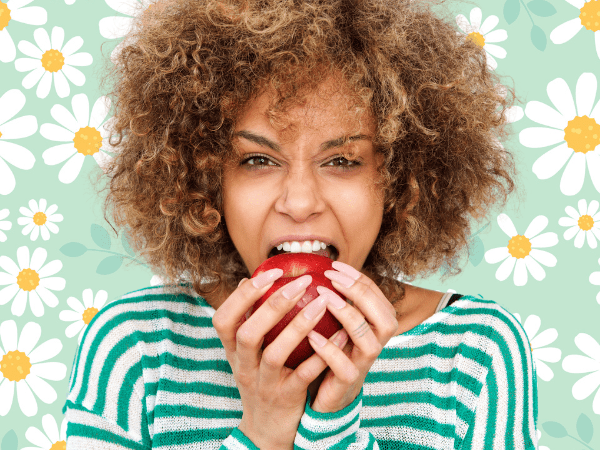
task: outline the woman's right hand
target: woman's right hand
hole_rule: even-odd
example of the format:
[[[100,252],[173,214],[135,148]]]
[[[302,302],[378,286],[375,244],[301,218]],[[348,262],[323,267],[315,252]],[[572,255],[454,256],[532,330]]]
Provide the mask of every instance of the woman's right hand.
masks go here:
[[[294,306],[301,299],[312,279],[308,274],[282,287],[274,293],[246,320],[246,313],[269,289],[275,280],[283,275],[282,269],[272,269],[250,280],[244,279],[235,290],[216,311],[212,320],[217,333],[223,345],[242,400],[243,414],[239,429],[259,448],[268,450],[277,449],[293,449],[294,441],[301,418],[304,412],[308,386],[328,365],[315,353],[295,369],[289,368],[283,365],[294,349],[315,326],[325,314],[327,299],[321,296],[311,302],[291,321],[274,341],[262,351],[261,347],[264,337]],[[318,313],[313,319],[307,319],[303,313],[310,309],[317,309]],[[294,286],[301,288],[291,295],[286,296]],[[252,282],[268,283],[257,289]],[[346,340],[339,344],[345,345]]]

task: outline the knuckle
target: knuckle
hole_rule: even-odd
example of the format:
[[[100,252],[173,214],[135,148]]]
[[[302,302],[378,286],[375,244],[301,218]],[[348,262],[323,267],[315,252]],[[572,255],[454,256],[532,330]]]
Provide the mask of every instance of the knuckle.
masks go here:
[[[343,371],[341,378],[344,383],[349,384],[353,384],[357,382],[360,374],[358,369],[354,366]]]
[[[255,338],[252,334],[247,327],[241,326],[236,333],[236,341],[237,345],[243,348],[250,348],[256,346]]]
[[[287,312],[286,306],[286,300],[280,293],[275,295],[271,295],[267,301],[267,303],[270,307],[272,309],[277,312]]]
[[[368,290],[369,291],[371,289],[369,285],[367,284],[360,283],[358,286],[358,296],[363,297],[364,297]]]
[[[370,360],[375,360],[380,354],[383,348],[383,346],[377,341],[376,343],[369,347],[369,351],[368,352],[367,351],[365,356]]]
[[[269,347],[263,351],[261,362],[264,365],[268,368],[272,369],[273,368],[278,368],[284,364],[279,360],[279,355],[272,351],[269,351]]]

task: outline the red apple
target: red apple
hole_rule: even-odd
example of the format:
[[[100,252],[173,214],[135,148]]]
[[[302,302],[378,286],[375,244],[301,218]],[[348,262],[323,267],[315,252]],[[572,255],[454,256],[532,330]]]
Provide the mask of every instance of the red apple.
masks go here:
[[[283,276],[276,280],[271,288],[253,305],[250,314],[254,313],[269,297],[283,286],[306,274],[311,275],[312,279],[303,296],[291,310],[265,335],[262,346],[263,350],[268,346],[306,305],[319,296],[316,286],[324,286],[339,295],[343,300],[347,299],[335,289],[331,282],[323,273],[327,270],[334,270],[332,266],[332,260],[327,257],[309,253],[284,253],[267,259],[256,269],[252,276],[253,278],[259,274],[274,268],[281,268],[284,272]],[[294,369],[315,352],[308,341],[306,336],[290,355],[284,365]],[[313,329],[328,339],[339,330],[343,328],[341,324],[327,309],[325,314]]]

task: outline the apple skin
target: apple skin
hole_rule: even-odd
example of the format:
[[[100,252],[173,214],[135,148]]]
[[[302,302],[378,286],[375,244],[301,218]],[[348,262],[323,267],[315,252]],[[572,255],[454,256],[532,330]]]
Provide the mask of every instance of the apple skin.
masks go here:
[[[273,285],[251,308],[250,315],[254,313],[269,297],[283,286],[304,275],[311,275],[312,279],[303,296],[292,309],[264,337],[262,345],[263,350],[272,342],[304,307],[319,296],[317,286],[324,286],[331,290],[347,301],[345,297],[334,288],[330,280],[323,274],[327,270],[335,270],[332,266],[333,261],[326,257],[309,253],[285,253],[266,259],[253,273],[252,278],[263,272],[276,268],[281,268],[284,272],[283,276],[276,280]],[[284,366],[294,369],[315,352],[309,342],[306,336],[289,356]],[[328,339],[339,330],[343,328],[341,324],[327,309],[324,315],[314,328],[314,330]]]

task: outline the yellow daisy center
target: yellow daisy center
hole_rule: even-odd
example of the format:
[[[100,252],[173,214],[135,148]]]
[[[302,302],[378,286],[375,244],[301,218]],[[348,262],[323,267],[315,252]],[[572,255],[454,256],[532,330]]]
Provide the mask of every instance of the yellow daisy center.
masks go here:
[[[46,71],[51,72],[56,72],[60,70],[64,65],[64,57],[60,51],[52,49],[45,51],[42,57],[41,61],[42,65]]]
[[[98,152],[102,145],[102,138],[100,132],[93,127],[86,126],[82,128],[77,132],[76,131],[75,136],[73,139],[74,145],[78,152],[84,155],[92,155]]]
[[[66,443],[63,439],[62,441],[59,441],[55,442],[49,450],[66,450]]]
[[[469,39],[470,39],[476,44],[482,47],[483,47],[485,43],[485,39],[481,33],[477,32],[472,32],[467,35],[468,40]]]
[[[580,229],[585,231],[589,230],[593,227],[594,223],[594,222],[593,218],[589,215],[582,215],[578,220],[578,225]]]
[[[98,313],[98,309],[94,307],[90,307],[85,310],[82,316],[82,320],[83,320],[85,324],[89,324],[93,317]]]
[[[19,350],[10,351],[4,355],[0,363],[0,370],[5,378],[6,378],[10,381],[19,381],[25,379],[30,372],[32,366],[29,357]]]
[[[522,235],[517,235],[512,237],[509,241],[508,248],[509,252],[513,257],[518,258],[525,258],[530,253],[531,249],[531,244],[529,239]]]
[[[17,277],[17,283],[20,288],[25,291],[31,291],[35,289],[39,284],[40,278],[37,272],[29,268],[27,268],[22,270]]]
[[[0,139],[2,137],[2,133],[0,131]]]
[[[11,11],[8,7],[7,4],[0,1],[0,31],[4,29],[7,26],[11,19]]]
[[[600,30],[600,1],[596,0],[592,0],[588,2],[581,8],[579,17],[582,25],[587,29],[595,32]]]
[[[585,115],[583,116],[577,116],[568,122],[568,124],[564,130],[565,134],[565,140],[570,148],[577,152],[586,153],[589,151],[593,151],[600,142],[600,126],[595,120]]]
[[[38,213],[34,214],[33,219],[34,224],[39,226],[43,225],[46,221],[47,220],[47,216],[42,212],[36,212]]]

